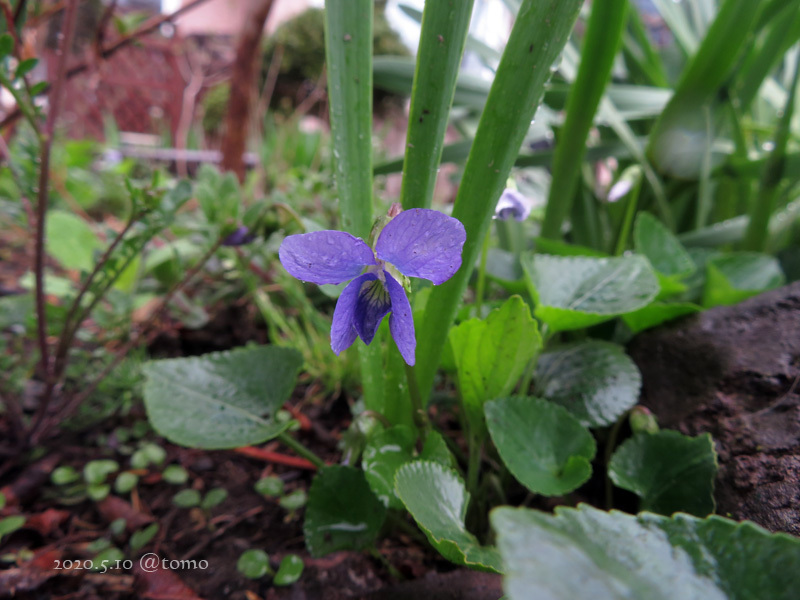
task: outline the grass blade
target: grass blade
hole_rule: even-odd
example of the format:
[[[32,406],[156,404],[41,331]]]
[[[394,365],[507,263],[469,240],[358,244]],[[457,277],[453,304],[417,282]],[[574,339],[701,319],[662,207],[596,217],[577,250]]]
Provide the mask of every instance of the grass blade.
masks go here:
[[[565,45],[583,0],[525,0],[521,6],[488,98],[464,172],[453,213],[465,226],[467,234],[461,269],[451,280],[432,290],[418,335],[417,367],[421,393],[427,397],[450,326],[479,254],[482,241],[487,232],[497,202],[531,121],[543,95],[545,83],[550,76],[550,68]]]
[[[474,0],[462,0],[454,3],[427,2],[423,14],[421,35],[411,100],[401,195],[403,209],[430,207],[442,152],[445,132],[454,96],[460,63],[463,54]]]

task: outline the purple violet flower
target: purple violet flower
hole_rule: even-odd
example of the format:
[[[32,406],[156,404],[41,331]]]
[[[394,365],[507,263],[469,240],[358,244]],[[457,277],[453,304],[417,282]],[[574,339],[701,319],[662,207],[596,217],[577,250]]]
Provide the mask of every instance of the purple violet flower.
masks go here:
[[[456,219],[430,209],[411,209],[392,216],[397,211],[389,210],[390,219],[379,233],[373,250],[361,239],[341,231],[321,231],[289,236],[281,244],[279,256],[284,268],[295,278],[317,284],[336,284],[352,280],[341,293],[334,312],[331,330],[331,347],[337,355],[351,345],[357,337],[370,344],[384,316],[391,312],[389,323],[390,330],[400,352],[407,364],[414,366],[416,342],[411,308],[405,289],[408,277],[425,278],[437,286],[452,277],[461,266],[461,255],[466,236],[464,226]]]
[[[505,221],[512,217],[518,221],[524,221],[530,215],[533,205],[533,201],[518,191],[507,187],[503,192],[496,206],[495,213],[493,218]]]
[[[234,247],[248,244],[254,240],[256,236],[246,226],[242,225],[227,236],[225,238],[221,243],[222,246]]]

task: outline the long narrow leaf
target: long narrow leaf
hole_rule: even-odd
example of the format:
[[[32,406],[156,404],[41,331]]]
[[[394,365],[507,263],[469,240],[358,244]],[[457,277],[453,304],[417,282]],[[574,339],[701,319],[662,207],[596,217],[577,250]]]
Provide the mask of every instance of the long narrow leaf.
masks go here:
[[[443,147],[444,137],[453,100],[459,68],[469,27],[473,0],[463,0],[454,3],[427,2],[423,14],[421,35],[411,100],[401,197],[403,208],[430,207]]]
[[[417,356],[418,379],[422,394],[428,395],[449,329],[479,253],[482,241],[487,232],[495,206],[544,91],[544,86],[550,75],[550,67],[564,47],[578,14],[582,0],[524,0],[520,9],[488,98],[464,172],[453,213],[465,226],[467,234],[461,269],[451,280],[432,290],[419,333]]]
[[[578,74],[568,98],[565,122],[558,140],[553,165],[552,181],[541,234],[545,238],[555,239],[560,237],[561,226],[570,209],[575,192],[585,150],[586,140],[601,98],[609,81],[614,58],[620,46],[628,7],[628,0],[609,0],[593,3]]]

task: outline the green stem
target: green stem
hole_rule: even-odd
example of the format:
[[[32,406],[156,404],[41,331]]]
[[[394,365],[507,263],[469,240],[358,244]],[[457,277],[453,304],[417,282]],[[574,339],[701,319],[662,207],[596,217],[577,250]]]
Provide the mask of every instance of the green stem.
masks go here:
[[[416,376],[415,367],[405,364],[406,375],[408,380],[409,392],[412,404],[413,418],[415,424],[424,438],[427,434],[430,428],[430,423],[424,408],[422,398]]]
[[[608,468],[614,451],[621,427],[630,412],[625,412],[614,424],[610,430],[608,438],[606,441],[604,457],[605,466],[606,470],[605,475],[605,503],[608,510],[612,509],[613,503],[613,485],[608,472]]]
[[[308,460],[317,467],[321,468],[326,466],[325,462],[321,459],[313,452],[305,446],[293,438],[288,433],[284,432],[277,436],[277,439],[282,443],[291,449],[300,456]]]
[[[475,497],[477,490],[479,479],[483,446],[483,442],[475,436],[470,436],[469,447],[469,457],[467,473],[467,489],[472,496]]]
[[[636,181],[628,195],[626,210],[623,222],[618,236],[614,254],[616,256],[621,256],[627,246],[627,242],[631,231],[638,202],[639,195],[641,187],[641,177],[637,177]]]
[[[484,241],[482,249],[481,260],[478,275],[476,290],[475,309],[476,307],[476,317],[480,319],[482,314],[481,312],[483,300],[485,295],[486,279],[486,267],[488,255],[490,236],[488,231],[484,238]]]

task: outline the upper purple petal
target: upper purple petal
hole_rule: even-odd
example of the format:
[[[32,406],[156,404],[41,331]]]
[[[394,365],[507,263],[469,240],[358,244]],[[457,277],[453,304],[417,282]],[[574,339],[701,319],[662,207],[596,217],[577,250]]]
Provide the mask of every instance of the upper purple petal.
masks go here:
[[[344,289],[340,295],[334,311],[331,332],[331,346],[334,353],[338,354],[349,347],[355,340],[357,336],[355,325],[355,318],[359,292],[363,284],[378,278],[373,274],[367,273],[351,281]]]
[[[416,345],[414,324],[412,310],[407,296],[402,286],[386,272],[386,288],[390,296],[392,308],[392,314],[389,321],[390,330],[402,357],[409,366],[415,366],[415,349]]]
[[[282,243],[279,250],[280,260],[286,270],[295,278],[317,284],[337,284],[357,276],[365,265],[376,265],[373,253],[366,243],[346,232],[332,231],[319,231],[310,233],[288,236]]]
[[[392,308],[390,297],[383,283],[374,276],[375,280],[371,281],[365,280],[360,286],[353,321],[356,330],[365,344],[369,345],[373,339],[379,325],[383,318]]]
[[[461,255],[466,236],[465,228],[458,220],[434,210],[414,208],[403,212],[389,221],[380,234],[376,247],[376,253],[379,258],[393,264],[403,275],[428,279],[437,285],[442,283],[454,275],[461,265]]]

